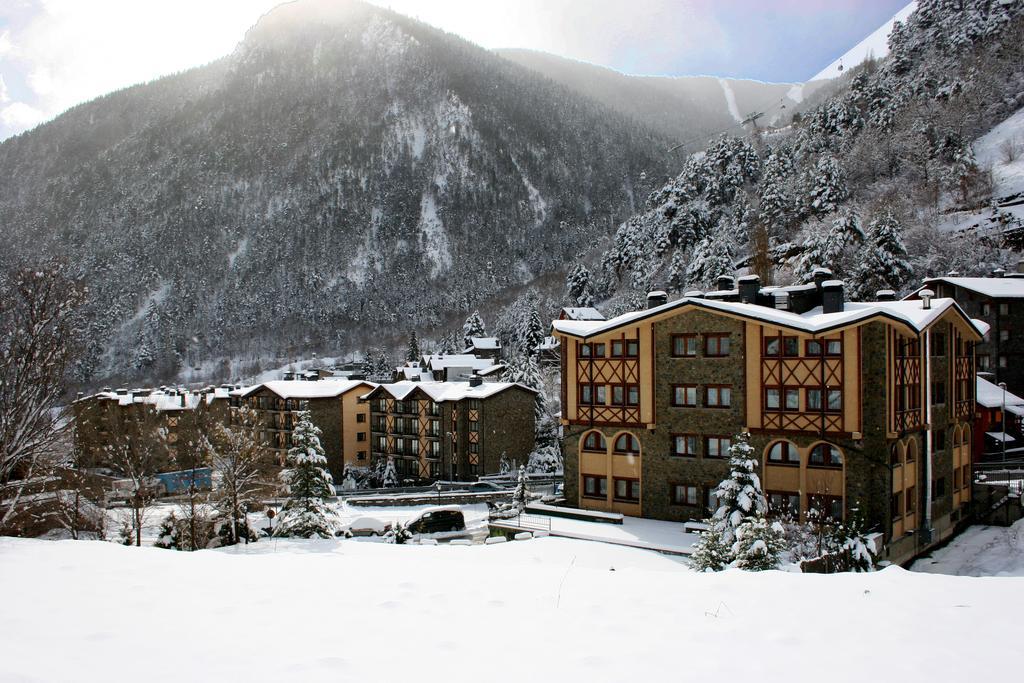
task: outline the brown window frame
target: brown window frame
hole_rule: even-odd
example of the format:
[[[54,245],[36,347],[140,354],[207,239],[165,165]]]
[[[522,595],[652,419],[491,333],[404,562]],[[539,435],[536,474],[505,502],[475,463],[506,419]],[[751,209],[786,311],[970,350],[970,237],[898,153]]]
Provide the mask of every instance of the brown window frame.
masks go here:
[[[671,387],[672,394],[671,399],[671,405],[674,407],[693,408],[698,407],[698,403],[699,385],[695,384],[673,384]],[[694,389],[694,400],[692,404],[688,403],[676,403],[676,389]]]
[[[695,484],[687,482],[669,482],[669,494],[670,504],[675,506],[697,508],[701,506],[701,487]],[[683,487],[687,489],[692,489],[694,501],[692,503],[687,500],[681,500],[677,498],[676,493],[677,487]]]
[[[581,478],[583,483],[580,494],[582,498],[587,498],[592,499],[603,500],[607,500],[608,480],[608,476],[582,474]],[[595,490],[599,493],[589,494],[587,492],[587,479],[595,480]],[[605,493],[600,495],[600,482],[605,481]]]
[[[808,452],[807,461],[807,467],[810,469],[842,469],[843,465],[843,451],[833,444],[828,444],[823,442],[819,442]],[[817,463],[813,461],[814,454],[818,449],[828,447],[838,452],[840,459],[840,463],[833,463],[831,459],[832,450],[829,451],[829,462]]]
[[[819,387],[806,387],[804,391],[805,397],[806,412],[819,413],[823,411],[827,413],[841,413],[843,409],[843,396],[841,388],[827,388],[823,390]],[[835,392],[839,394],[839,406],[835,408],[830,407],[828,402],[829,394]],[[821,394],[822,406],[818,407],[812,407],[811,392],[816,392]]]
[[[815,508],[815,503],[819,501],[819,512],[826,512],[820,508],[828,507],[829,511],[825,518],[840,521],[845,517],[845,501],[842,496],[831,495],[827,494],[807,494],[807,508],[808,512]],[[840,516],[837,518],[831,514],[831,503],[838,502],[840,506]]]
[[[639,358],[639,339],[625,339],[625,358]]]
[[[795,445],[788,441],[783,440],[771,443],[765,457],[765,461],[767,465],[793,467],[799,467],[800,463],[800,458],[799,451]],[[784,446],[786,450],[785,454],[787,457],[781,460],[771,460],[771,452],[777,446]],[[789,457],[792,454],[793,458]]]
[[[704,407],[710,409],[728,409],[732,408],[731,398],[732,396],[732,384],[709,384],[704,386]],[[717,390],[719,402],[713,406],[710,402],[710,390]],[[722,389],[727,389],[729,393],[729,399],[727,404],[721,404],[721,393]]]
[[[789,499],[796,497],[796,507],[795,516],[791,506],[787,506],[784,512],[799,518],[803,502],[801,494],[798,492],[779,490],[765,490],[765,497],[768,504],[770,513],[778,514],[782,511],[772,506],[772,496],[783,496]]]
[[[584,434],[582,449],[584,452],[607,453],[607,440],[601,432],[594,430],[590,430]],[[588,447],[587,442],[591,436],[598,436],[604,445],[603,447],[592,448]]]
[[[786,412],[791,413],[800,411],[799,387],[791,385],[772,385],[763,387],[763,404],[765,412]],[[777,390],[779,393],[779,407],[770,407],[768,399],[768,390]],[[786,398],[789,392],[796,392],[797,398],[797,408],[788,408]]]
[[[704,452],[703,457],[713,459],[724,459],[730,456],[728,454],[731,447],[731,436],[723,435],[709,435],[704,437]],[[729,445],[720,455],[712,455],[710,445],[711,440],[715,440],[719,442],[726,441]]]
[[[694,358],[698,357],[699,341],[699,335],[695,334],[673,334],[671,344],[671,356],[674,358]],[[693,340],[693,353],[677,353],[677,342],[682,341],[683,348],[685,352],[687,340]]]
[[[630,503],[639,503],[641,491],[637,491],[637,495],[633,497],[633,484],[640,485],[640,479],[628,477],[613,477],[612,496],[615,501]],[[618,494],[618,482],[622,481],[627,482],[627,493],[630,494],[622,498]]]
[[[694,458],[698,456],[699,444],[699,437],[697,434],[689,433],[673,433],[671,436],[671,447],[670,456],[672,457],[685,458]],[[693,452],[680,453],[676,447],[678,438],[681,438],[688,439],[693,439],[694,448]]]
[[[625,455],[629,456],[638,455],[641,453],[641,445],[639,440],[636,436],[629,432],[626,432],[618,435],[613,443],[612,450],[613,454],[618,455]],[[619,440],[626,437],[627,437],[634,441],[636,446],[636,450],[619,450],[618,445]]]
[[[610,341],[610,358],[623,358],[625,355],[625,340],[618,339]],[[616,345],[618,345],[620,350],[616,353]]]
[[[730,333],[714,332],[716,333],[703,333],[703,343],[704,357],[709,358],[725,358],[731,355],[732,346]],[[709,342],[712,340],[718,340],[718,352],[711,354]],[[722,339],[726,339],[728,350],[724,353],[721,352]]]

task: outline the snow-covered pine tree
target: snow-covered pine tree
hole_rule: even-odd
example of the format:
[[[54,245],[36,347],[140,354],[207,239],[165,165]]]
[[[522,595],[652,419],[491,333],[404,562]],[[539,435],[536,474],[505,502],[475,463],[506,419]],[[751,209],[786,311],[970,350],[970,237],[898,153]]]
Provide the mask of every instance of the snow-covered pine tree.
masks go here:
[[[288,464],[287,481],[290,488],[289,497],[278,517],[278,524],[274,531],[275,537],[328,538],[333,537],[340,527],[340,522],[335,511],[328,505],[326,498],[335,495],[332,478],[327,469],[327,461],[319,438],[321,431],[312,421],[309,411],[300,411],[297,415],[298,420],[292,434],[293,447],[289,449],[287,459]]]
[[[546,417],[546,398],[543,388],[543,384],[536,354],[531,355],[518,353],[508,359],[506,369],[502,376],[502,381],[521,384],[537,391],[535,402],[535,419],[539,425]]]
[[[854,283],[854,296],[861,300],[874,300],[879,289],[891,289],[898,292],[906,283],[912,272],[902,234],[902,227],[892,212],[888,211],[870,223],[866,240],[861,252],[861,259],[857,266],[853,277]]]
[[[406,355],[406,360],[410,362],[421,360],[421,354],[417,337],[416,331],[414,330],[410,333]]]
[[[804,250],[797,260],[796,273],[798,278],[805,282],[810,280],[815,269],[824,267],[833,271],[836,278],[844,278],[851,272],[849,247],[864,241],[865,235],[861,227],[859,217],[855,211],[850,210],[836,216],[826,230],[820,222],[813,223],[809,228]]]
[[[594,285],[590,271],[582,264],[577,264],[570,272],[567,278],[566,283],[569,297],[575,306],[584,307],[589,307],[593,305],[594,301]]]
[[[516,487],[513,492],[512,499],[513,504],[521,514],[524,510],[529,499],[529,496],[526,481],[526,473],[524,465],[519,467]]]
[[[399,485],[399,481],[393,458],[388,457],[381,478],[381,488],[394,488]]]
[[[767,502],[761,486],[760,479],[756,473],[757,461],[753,448],[749,443],[750,433],[743,432],[733,437],[730,447],[730,476],[719,484],[716,490],[718,505],[715,516],[726,521],[726,533],[731,534],[746,518],[763,516],[767,511]],[[725,539],[730,541],[734,540],[730,535]]]
[[[523,342],[524,348],[521,350],[527,355],[535,357],[539,352],[539,348],[543,343],[545,339],[545,330],[538,311],[536,308],[531,308],[527,315],[526,325],[523,334]]]
[[[680,250],[676,250],[673,254],[670,264],[667,281],[667,285],[672,292],[680,293],[685,289],[687,273],[686,265],[683,254]]]
[[[732,549],[733,560],[730,566],[750,571],[760,571],[777,569],[780,563],[780,557],[786,548],[784,530],[780,522],[768,520],[764,515],[746,519],[735,531],[735,539]]]
[[[463,326],[463,334],[464,348],[470,347],[472,337],[481,337],[486,336],[485,325],[478,311],[474,311],[466,320]]]
[[[720,275],[732,275],[735,268],[733,260],[732,249],[725,226],[719,225],[716,229],[710,232],[694,249],[687,270],[687,278],[690,283],[708,286],[714,283]]]
[[[820,217],[833,212],[849,197],[849,192],[844,175],[836,159],[829,155],[825,155],[820,158],[808,180],[807,201],[807,212]]]

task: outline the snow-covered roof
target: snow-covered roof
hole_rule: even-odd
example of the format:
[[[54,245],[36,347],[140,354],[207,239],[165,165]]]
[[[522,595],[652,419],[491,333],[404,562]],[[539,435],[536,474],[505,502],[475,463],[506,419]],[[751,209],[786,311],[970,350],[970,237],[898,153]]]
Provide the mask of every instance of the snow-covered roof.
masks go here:
[[[560,342],[558,338],[554,336],[545,336],[544,341],[536,348],[540,351],[549,351],[554,350],[559,348]]]
[[[958,287],[970,290],[991,298],[1024,298],[1024,277],[937,277],[925,279],[925,286],[938,282],[946,283]]]
[[[106,400],[116,400],[120,406],[126,406],[134,404],[146,404],[154,406],[158,412],[187,410],[195,409],[202,399],[201,394],[194,392],[184,391],[173,393],[157,390],[152,391],[119,393],[114,391],[102,391],[95,394],[91,398]]]
[[[568,320],[577,320],[581,321],[588,320],[605,320],[605,316],[595,308],[591,307],[562,307],[563,317]]]
[[[1003,390],[997,385],[981,377],[976,377],[976,402],[980,405],[987,408],[1000,408],[1003,404]],[[1007,391],[1005,396],[1006,398],[1006,406],[1024,406],[1024,400],[1011,392]]]
[[[504,371],[507,367],[504,363],[498,363],[486,368],[475,371],[477,375],[482,377],[489,376],[496,373]]]
[[[986,432],[986,435],[998,441],[1003,442],[1010,442],[1015,441],[1014,437],[1004,432],[998,431],[1000,432]]]
[[[557,320],[552,323],[554,329],[564,334],[584,338],[595,336],[688,305],[757,320],[768,324],[813,334],[818,334],[865,321],[873,317],[881,316],[901,322],[918,331],[923,330],[951,309],[958,311],[965,320],[969,320],[953,299],[933,299],[929,309],[924,309],[920,300],[865,302],[846,302],[843,310],[835,313],[823,313],[820,306],[803,313],[798,313],[755,304],[684,297],[677,300],[649,309],[626,313],[606,321],[587,321]]]
[[[432,355],[424,356],[424,364],[432,370],[440,370],[453,367],[457,368],[466,367],[476,370],[485,368],[493,365],[493,360],[488,358],[481,358],[471,354],[434,354]]]
[[[274,380],[258,385],[231,392],[235,396],[246,396],[263,387],[264,387],[284,399],[304,399],[333,398],[341,395],[357,387],[374,386],[373,383],[361,380],[343,380],[323,379],[318,381],[295,380]]]
[[[382,390],[398,400],[403,400],[417,389],[421,390],[436,402],[455,401],[466,399],[485,399],[509,389],[516,387],[533,393],[537,391],[521,384],[506,382],[493,382],[483,383],[474,386],[468,382],[423,382],[401,381],[389,384],[381,384],[372,392],[365,394],[362,398],[367,398],[377,390]]]
[[[464,353],[469,353],[473,350],[497,350],[501,348],[500,340],[496,337],[472,337],[470,340],[470,345],[465,349]]]

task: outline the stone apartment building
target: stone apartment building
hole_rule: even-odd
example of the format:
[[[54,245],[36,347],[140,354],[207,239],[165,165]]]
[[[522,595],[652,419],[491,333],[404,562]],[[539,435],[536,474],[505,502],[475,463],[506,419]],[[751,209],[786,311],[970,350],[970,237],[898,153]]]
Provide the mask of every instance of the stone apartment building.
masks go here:
[[[366,381],[321,379],[317,381],[295,380],[278,380],[231,391],[231,409],[247,406],[256,412],[261,423],[260,439],[274,454],[282,465],[285,461],[298,411],[308,410],[314,423],[322,430],[321,440],[332,476],[340,483],[346,465],[368,466],[370,454],[369,408],[359,401],[359,397],[378,385]]]
[[[535,422],[534,411],[535,391],[519,384],[474,380],[467,382],[404,381],[381,385],[363,397],[371,415],[372,455],[374,460],[392,458],[400,478],[460,480],[476,479],[480,474],[498,473],[502,456],[524,465],[534,446]]]
[[[168,464],[173,463],[179,441],[187,436],[185,432],[191,423],[182,417],[205,405],[204,396],[197,392],[174,388],[106,390],[87,396],[81,396],[72,403],[75,443],[84,463],[89,466],[103,466],[108,464],[108,456],[105,450],[116,432],[138,428],[144,420],[150,421],[151,432],[164,440]]]
[[[932,290],[937,297],[954,299],[969,317],[983,321],[990,327],[990,331],[978,345],[976,351],[977,372],[990,373],[993,383],[1006,382],[1009,390],[1024,395],[1024,260],[1016,273],[1007,274],[1000,270],[994,271],[992,277],[959,277],[954,274],[944,277],[928,278],[918,290],[909,295],[907,299],[919,299],[921,290]]]
[[[554,334],[560,338],[566,496],[572,505],[664,520],[701,520],[714,508],[713,490],[728,473],[728,453],[732,435],[747,431],[760,458],[762,483],[772,507],[805,517],[811,508],[842,518],[856,505],[885,537],[883,557],[900,563],[952,534],[970,502],[971,423],[974,413],[974,347],[986,330],[984,323],[974,321],[951,299],[845,303],[842,284],[823,271],[805,286],[762,289],[756,276],[720,279],[718,292],[692,292],[671,303],[663,292],[651,293],[648,309],[605,320],[554,320]]]

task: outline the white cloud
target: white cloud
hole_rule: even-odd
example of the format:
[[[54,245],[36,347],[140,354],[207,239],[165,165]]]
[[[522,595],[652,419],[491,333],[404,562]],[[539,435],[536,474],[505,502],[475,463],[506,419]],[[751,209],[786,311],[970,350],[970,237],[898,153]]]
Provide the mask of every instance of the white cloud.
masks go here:
[[[0,33],[0,59],[14,52],[14,47],[10,39],[10,30],[5,30]]]
[[[24,131],[37,125],[48,118],[45,113],[23,102],[14,102],[0,110],[0,123],[3,123],[4,127],[12,130],[16,132]]]
[[[0,76],[0,104],[4,103],[9,101],[9,96],[7,86],[1,73]]]

